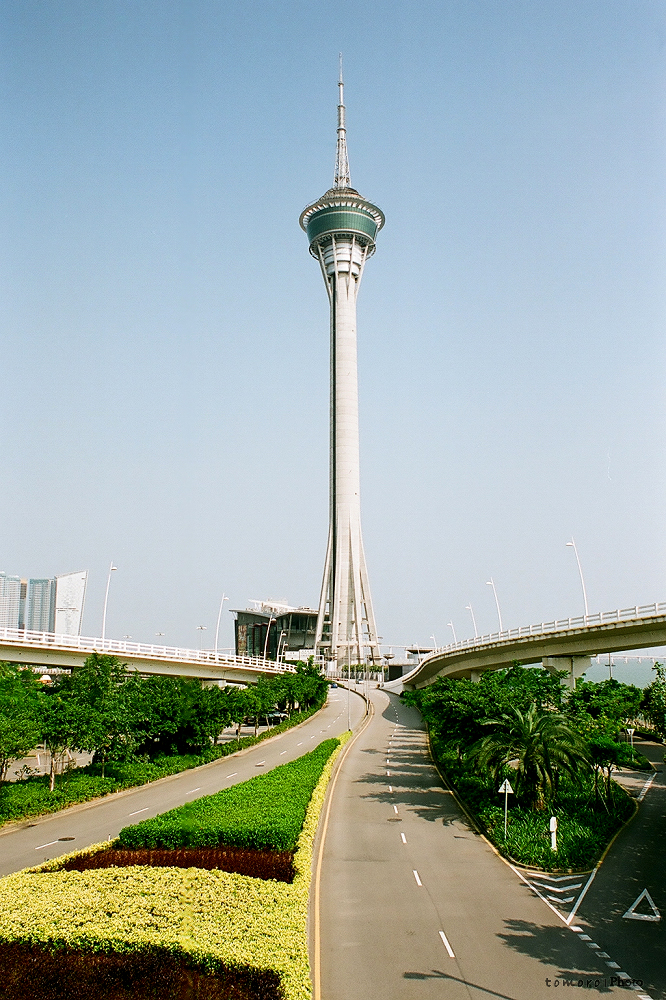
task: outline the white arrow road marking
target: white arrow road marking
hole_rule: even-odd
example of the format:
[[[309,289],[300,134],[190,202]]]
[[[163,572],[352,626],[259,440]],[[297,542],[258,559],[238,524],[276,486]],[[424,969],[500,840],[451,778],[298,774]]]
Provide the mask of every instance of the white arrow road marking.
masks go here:
[[[653,922],[658,922],[661,918],[660,912],[655,905],[646,887],[623,915],[623,919],[630,919]],[[635,913],[637,907],[644,899],[653,912],[651,914]]]

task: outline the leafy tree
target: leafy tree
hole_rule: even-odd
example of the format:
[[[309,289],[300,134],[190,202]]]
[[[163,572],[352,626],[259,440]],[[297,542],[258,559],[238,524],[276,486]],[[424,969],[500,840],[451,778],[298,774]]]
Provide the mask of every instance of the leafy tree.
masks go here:
[[[135,750],[141,735],[137,725],[136,698],[137,684],[132,682],[125,667],[116,656],[94,653],[62,683],[62,690],[88,712],[88,725],[79,738],[79,747],[92,752],[94,761],[100,763],[102,778],[108,761],[125,760]]]
[[[495,783],[511,769],[515,777],[517,794],[527,808],[542,810],[556,789],[559,777],[563,772],[576,781],[582,769],[589,769],[585,743],[563,714],[540,710],[533,704],[524,713],[520,708],[513,706],[496,718],[488,720],[483,724],[492,731],[479,740],[469,751],[469,757],[480,768],[487,769]]]
[[[18,665],[0,662],[0,781],[6,780],[9,768],[14,761],[23,757],[36,746],[40,739],[40,733],[37,715],[37,682],[31,669],[21,669]]]
[[[56,689],[52,692],[41,692],[38,717],[41,737],[50,756],[49,790],[53,792],[55,785],[57,759],[69,748],[81,747],[86,738],[91,721],[91,709],[76,699]]]
[[[614,739],[626,723],[636,717],[640,710],[643,693],[641,689],[633,685],[624,684],[614,679],[607,679],[599,683],[579,681],[575,689],[570,692],[566,701],[566,713],[577,721],[578,727],[584,727],[586,717],[592,720]]]
[[[655,663],[653,669],[656,674],[655,680],[645,689],[641,709],[644,716],[654,727],[661,738],[666,740],[666,667],[660,663]]]

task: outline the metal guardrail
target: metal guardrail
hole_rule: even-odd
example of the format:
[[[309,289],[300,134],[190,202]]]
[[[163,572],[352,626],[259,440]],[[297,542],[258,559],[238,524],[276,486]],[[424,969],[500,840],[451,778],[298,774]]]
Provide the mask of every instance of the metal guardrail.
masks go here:
[[[235,656],[209,650],[200,650],[88,637],[65,635],[4,627],[0,631],[0,641],[10,645],[35,647],[61,652],[82,651],[80,652],[131,656],[139,659],[154,660],[177,663],[197,663],[224,668],[248,668],[274,674],[294,671],[294,667],[283,663],[278,666],[274,661],[257,657]]]
[[[616,622],[628,622],[666,614],[666,602],[657,602],[653,604],[640,606],[558,620],[506,630],[477,637],[458,641],[445,646],[436,647],[422,658],[421,663],[430,656],[474,648],[502,641],[537,635],[547,635],[574,629]]]

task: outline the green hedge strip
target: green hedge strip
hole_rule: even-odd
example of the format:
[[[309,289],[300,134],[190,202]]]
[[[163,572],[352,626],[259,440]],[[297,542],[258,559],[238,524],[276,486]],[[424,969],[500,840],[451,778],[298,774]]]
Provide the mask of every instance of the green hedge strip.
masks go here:
[[[113,846],[126,849],[147,848],[213,847],[223,845],[257,849],[294,850],[312,793],[330,756],[339,743],[337,739],[328,739],[304,756],[210,796],[205,796],[158,816],[122,829]]]

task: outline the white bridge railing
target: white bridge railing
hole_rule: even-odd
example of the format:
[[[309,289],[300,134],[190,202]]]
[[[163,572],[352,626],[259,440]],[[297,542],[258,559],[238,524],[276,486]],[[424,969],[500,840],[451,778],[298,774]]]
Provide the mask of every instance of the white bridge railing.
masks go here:
[[[4,627],[0,627],[0,643],[11,646],[38,648],[55,652],[67,652],[76,651],[116,655],[120,658],[124,655],[139,659],[154,660],[177,663],[198,663],[213,667],[228,668],[247,668],[269,673],[294,672],[294,667],[283,663],[279,665],[273,660],[246,656],[237,656],[218,651],[191,649],[98,638],[56,634]]]
[[[423,656],[421,662],[431,655],[453,652],[498,642],[536,635],[546,635],[574,629],[584,628],[616,622],[629,622],[646,618],[666,615],[666,601],[653,604],[598,613],[515,628],[468,639],[460,640],[448,645],[436,647]]]

